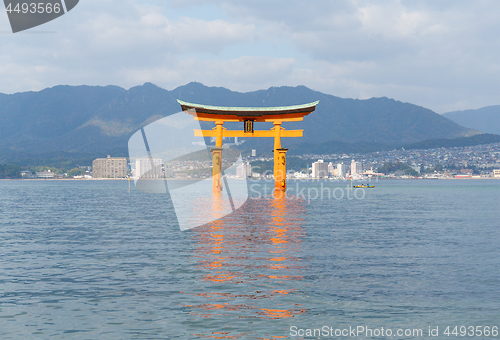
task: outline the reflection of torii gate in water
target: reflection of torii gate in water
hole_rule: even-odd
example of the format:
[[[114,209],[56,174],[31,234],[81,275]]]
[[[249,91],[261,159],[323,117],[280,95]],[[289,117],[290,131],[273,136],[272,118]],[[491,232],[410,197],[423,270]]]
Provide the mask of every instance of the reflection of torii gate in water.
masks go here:
[[[205,105],[194,104],[177,100],[181,106],[182,110],[187,112],[193,115],[195,120],[204,121],[211,121],[215,122],[216,126],[213,130],[195,130],[194,132],[196,137],[216,137],[216,147],[212,149],[213,159],[213,188],[214,192],[222,191],[221,175],[222,157],[222,143],[223,137],[274,137],[274,169],[275,189],[285,191],[286,189],[286,155],[287,149],[281,147],[281,137],[303,137],[303,130],[286,130],[280,126],[283,122],[302,121],[304,116],[309,114],[314,111],[318,101],[309,104],[279,107],[220,107]],[[271,130],[265,131],[254,131],[254,122],[271,122],[275,125]],[[223,126],[224,122],[244,122],[244,127],[243,131],[233,130],[226,130]]]

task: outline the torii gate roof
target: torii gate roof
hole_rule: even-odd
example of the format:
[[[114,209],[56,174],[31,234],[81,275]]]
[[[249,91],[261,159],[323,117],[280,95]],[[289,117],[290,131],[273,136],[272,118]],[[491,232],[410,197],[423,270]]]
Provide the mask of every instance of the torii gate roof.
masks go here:
[[[309,114],[315,110],[315,108],[319,101],[307,104],[289,106],[275,107],[230,107],[214,106],[190,103],[179,100],[177,100],[183,111],[194,109],[198,117],[207,119],[238,120],[243,120],[248,119],[256,121],[266,121],[276,119],[281,119],[285,120],[302,117]]]

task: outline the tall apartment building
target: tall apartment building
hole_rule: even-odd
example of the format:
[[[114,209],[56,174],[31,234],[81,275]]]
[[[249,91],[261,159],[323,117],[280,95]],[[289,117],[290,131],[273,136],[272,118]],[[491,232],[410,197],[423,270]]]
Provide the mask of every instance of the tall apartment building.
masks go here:
[[[135,176],[139,178],[156,179],[165,177],[163,173],[162,166],[162,159],[151,159],[147,157],[143,158],[137,158],[135,164]]]
[[[318,160],[318,161],[312,164],[312,177],[315,178],[328,178],[329,174],[328,167],[328,163],[324,163],[324,161],[322,160]]]
[[[346,165],[342,163],[338,163],[340,164],[337,164],[337,177],[344,178],[346,178],[345,177],[347,173]]]
[[[245,162],[237,166],[236,171],[236,175],[241,178],[247,178],[251,177],[252,173],[251,165],[249,162]]]
[[[362,173],[362,167],[360,162],[356,162],[355,160],[352,160],[351,165],[351,175],[359,174]]]
[[[330,177],[335,177],[337,172],[337,170],[335,166],[332,162],[329,162],[328,165],[328,173]]]
[[[125,178],[127,175],[127,160],[125,157],[121,157],[115,158],[108,155],[107,158],[99,158],[94,160],[92,164],[92,168],[93,170],[92,174],[93,178]]]

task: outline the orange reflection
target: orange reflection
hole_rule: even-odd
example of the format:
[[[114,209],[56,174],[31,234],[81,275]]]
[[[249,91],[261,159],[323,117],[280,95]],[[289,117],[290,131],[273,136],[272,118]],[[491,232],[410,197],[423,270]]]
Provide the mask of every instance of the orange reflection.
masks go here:
[[[280,309],[269,309],[263,308],[262,310],[265,315],[271,318],[289,318],[293,317],[299,313],[294,313],[293,311]],[[302,310],[301,309],[300,313],[306,312]]]
[[[250,199],[239,210],[221,219],[191,231],[195,247],[193,255],[197,268],[201,273],[197,278],[195,288],[203,292],[184,293],[197,303],[182,305],[190,309],[190,314],[196,317],[221,320],[228,326],[235,320],[252,319],[256,320],[287,319],[302,314],[308,311],[297,301],[304,301],[298,298],[294,303],[293,296],[299,296],[297,282],[303,279],[302,271],[303,267],[300,255],[302,239],[305,235],[302,225],[305,208],[305,203],[297,199],[288,199],[284,195],[269,199]],[[234,339],[243,335],[232,332],[212,333],[205,332],[196,335],[209,338]],[[218,209],[223,205],[220,201],[214,200],[213,208]],[[276,339],[287,337],[267,335],[261,339]]]

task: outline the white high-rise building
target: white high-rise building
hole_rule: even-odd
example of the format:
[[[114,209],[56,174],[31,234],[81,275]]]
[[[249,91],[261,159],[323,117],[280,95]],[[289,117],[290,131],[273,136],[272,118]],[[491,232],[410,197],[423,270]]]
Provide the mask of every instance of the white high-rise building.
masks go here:
[[[135,173],[136,177],[152,179],[157,178],[164,178],[162,168],[161,159],[152,159],[144,157],[145,158],[137,158],[135,166]]]
[[[347,172],[346,167],[347,166],[343,163],[339,163],[338,165],[337,163],[337,177],[344,178],[345,178]]]
[[[336,174],[336,170],[335,165],[331,162],[329,162],[328,165],[328,172],[330,177],[334,177]]]
[[[241,178],[248,178],[252,176],[251,168],[251,164],[249,162],[245,162],[237,166],[236,171],[236,175]]]
[[[328,169],[328,165],[326,162],[325,164],[323,160],[318,160],[318,161],[312,164],[312,177],[315,178],[328,178],[329,173]]]
[[[351,175],[359,174],[362,173],[362,167],[360,162],[356,162],[355,160],[352,160],[351,165]]]

